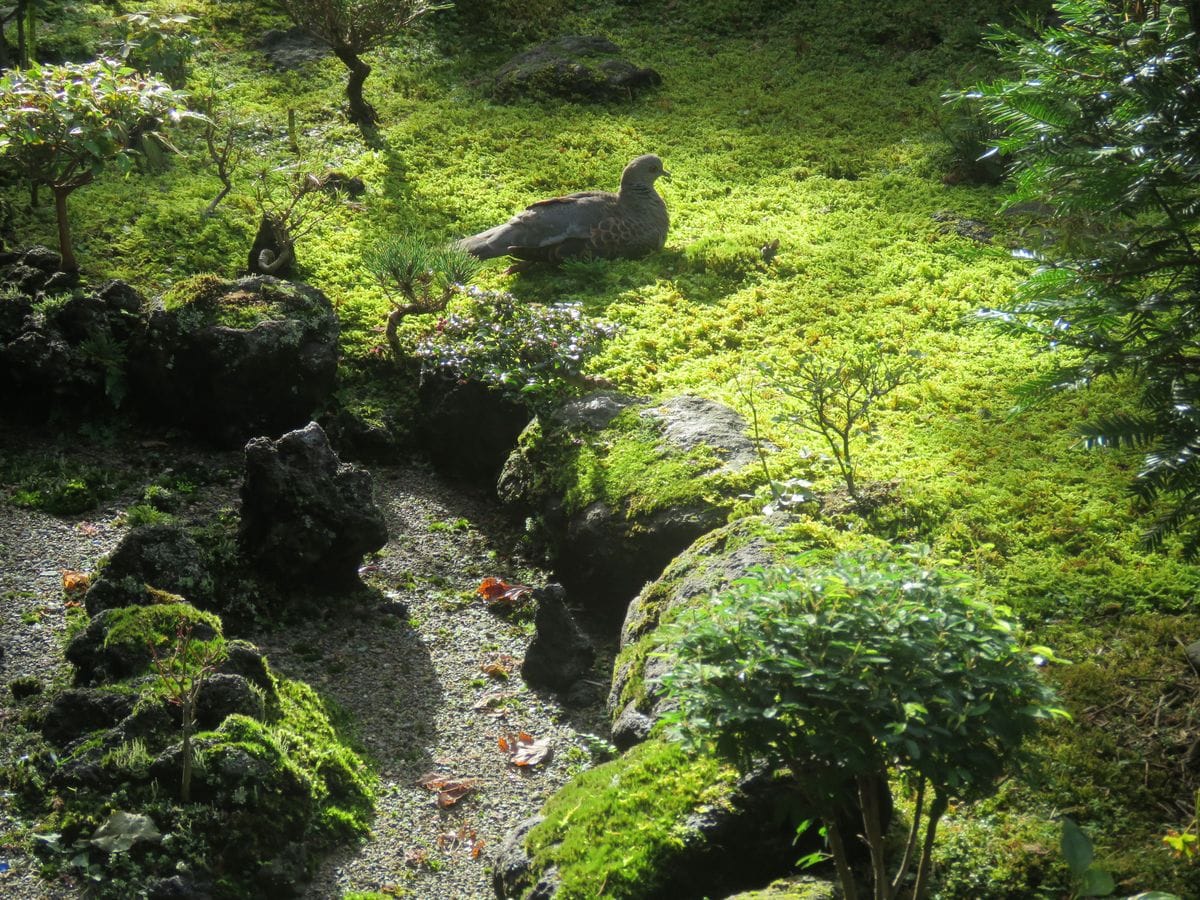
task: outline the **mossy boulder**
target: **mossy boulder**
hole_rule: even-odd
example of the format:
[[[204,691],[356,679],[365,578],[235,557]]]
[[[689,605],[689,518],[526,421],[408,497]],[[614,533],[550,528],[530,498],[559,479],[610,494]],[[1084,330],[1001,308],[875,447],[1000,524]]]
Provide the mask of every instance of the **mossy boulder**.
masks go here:
[[[541,526],[538,533],[570,595],[600,612],[618,616],[645,583],[657,577],[668,562],[700,536],[725,523],[736,495],[759,476],[748,464],[754,454],[739,415],[719,403],[687,395],[658,403],[602,392],[572,400],[533,421],[522,434],[499,479],[498,490],[503,501],[520,514],[535,517]]]
[[[102,610],[90,620],[86,629],[73,638],[66,649],[66,658],[75,668],[76,684],[95,684],[110,683],[146,673],[152,664],[155,648],[164,635],[171,635],[181,624],[191,628],[194,640],[207,641],[214,640],[221,629],[220,621],[214,614],[202,612],[178,596],[162,595],[165,602],[149,606],[135,605]]]
[[[162,593],[185,595],[199,606],[208,606],[214,600],[215,584],[205,553],[187,529],[179,525],[166,523],[136,527],[124,536],[90,587],[85,598],[88,614],[95,615],[107,609],[136,605],[148,605],[169,601]]]
[[[629,605],[621,633],[608,703],[615,744],[625,748],[646,738],[663,711],[656,682],[673,667],[669,656],[655,655],[659,647],[657,627],[670,623],[681,613],[750,574],[753,569],[779,563],[795,552],[828,548],[830,553],[870,539],[846,533],[809,519],[756,516],[740,519],[701,537],[668,565],[660,577],[648,585]]]
[[[171,883],[182,871],[191,896],[292,896],[309,873],[320,850],[364,834],[373,805],[374,779],[366,765],[335,731],[327,704],[307,685],[276,677],[253,645],[224,641],[221,621],[179,602],[169,606],[136,606],[107,610],[94,619],[95,641],[106,653],[120,653],[126,664],[102,674],[94,670],[95,686],[58,690],[39,700],[41,711],[25,718],[40,723],[40,732],[27,735],[31,784],[48,786],[22,792],[23,813],[40,832],[59,835],[42,850],[49,866],[85,865],[100,877],[94,888],[96,897],[175,896]],[[199,694],[194,745],[199,752],[188,803],[180,801],[182,764],[181,718],[170,687],[152,661],[151,646],[161,659],[170,659],[183,622],[192,626],[191,639],[226,654],[226,662],[249,673],[208,672]],[[163,837],[162,842],[139,844],[122,855],[95,850],[95,830],[115,813],[146,818]],[[176,655],[173,671],[191,665]]]
[[[275,435],[306,423],[331,394],[337,371],[339,322],[328,298],[315,288],[259,275],[231,283],[212,276],[199,276],[177,285],[150,315],[144,340],[130,366],[131,392],[143,414],[157,420],[184,425],[203,438],[223,447],[237,446],[253,435]]]
[[[688,756],[678,745],[650,740],[617,759],[584,772],[549,799],[538,818],[521,824],[494,860],[494,886],[497,897],[571,900],[601,896],[644,900],[699,896],[720,896],[744,888],[758,886],[786,873],[802,850],[794,845],[796,797],[779,782],[769,778],[741,779],[733,769],[707,756]]]
[[[566,35],[538,44],[506,62],[494,73],[492,93],[495,98],[504,101],[525,97],[538,98],[561,98],[579,101],[606,101],[631,99],[635,94],[662,84],[661,75],[653,69],[636,66],[623,57],[619,47],[607,38],[594,36]]]
[[[787,877],[776,881],[764,888],[731,895],[727,900],[836,900],[840,895],[840,890],[833,881],[805,875]]]

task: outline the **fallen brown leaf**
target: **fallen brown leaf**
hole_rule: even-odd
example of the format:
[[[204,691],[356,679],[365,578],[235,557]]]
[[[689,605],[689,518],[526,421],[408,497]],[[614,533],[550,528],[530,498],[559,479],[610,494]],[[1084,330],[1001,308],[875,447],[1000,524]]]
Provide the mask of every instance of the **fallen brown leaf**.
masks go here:
[[[75,594],[85,592],[88,588],[90,581],[88,574],[79,571],[71,570],[63,570],[61,574],[64,593],[69,597]]]
[[[439,808],[447,808],[454,805],[478,787],[478,780],[469,778],[458,778],[437,773],[429,772],[417,779],[417,784],[435,793],[435,802]]]
[[[510,654],[504,653],[496,653],[488,656],[480,667],[481,671],[490,677],[502,679],[508,679],[512,673],[520,664],[520,660]]]
[[[496,577],[488,577],[483,580],[477,590],[477,592],[487,604],[512,605],[532,594],[532,588],[518,584],[510,584]]]
[[[509,755],[509,763],[522,768],[536,766],[551,759],[553,755],[553,751],[547,739],[538,740],[528,733],[523,731],[515,734],[504,735],[499,738],[498,743],[501,750]]]

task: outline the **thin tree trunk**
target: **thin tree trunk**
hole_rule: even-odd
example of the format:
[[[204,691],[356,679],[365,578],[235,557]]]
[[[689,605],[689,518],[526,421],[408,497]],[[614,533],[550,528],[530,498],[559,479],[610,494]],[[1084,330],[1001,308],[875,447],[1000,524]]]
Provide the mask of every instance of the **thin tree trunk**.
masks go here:
[[[26,33],[26,6],[27,0],[17,0],[15,13],[17,25],[17,52],[18,68],[28,68],[29,63]]]
[[[856,779],[865,834],[870,855],[873,883],[873,895],[876,900],[890,900],[890,884],[887,877],[883,843],[883,837],[878,797],[878,779],[870,776],[861,776]]]
[[[62,270],[66,272],[78,272],[78,264],[74,254],[67,211],[67,200],[72,188],[54,188],[54,195]]]
[[[843,841],[836,822],[836,815],[831,815],[827,821],[827,832],[831,850],[833,854],[836,868],[843,890],[844,900],[857,900],[857,891]]]
[[[896,896],[911,864],[920,833],[920,827],[925,800],[926,780],[923,776],[919,783],[914,804],[913,818],[903,855],[892,882],[892,893]]]
[[[948,798],[936,793],[934,799],[931,803],[922,852],[913,892],[913,900],[922,900],[927,889],[931,875],[931,861],[933,845],[938,824],[948,805]]]
[[[371,71],[371,67],[361,60],[356,52],[348,48],[334,48],[334,53],[349,69],[349,78],[347,84],[346,93],[349,106],[349,119],[355,124],[363,128],[375,125],[379,121],[375,109],[363,98],[363,86]]]
[[[193,720],[194,716],[193,701],[189,698],[185,697],[182,709],[182,767],[181,800],[184,804],[190,802],[190,791],[193,763],[191,737],[194,724]]]

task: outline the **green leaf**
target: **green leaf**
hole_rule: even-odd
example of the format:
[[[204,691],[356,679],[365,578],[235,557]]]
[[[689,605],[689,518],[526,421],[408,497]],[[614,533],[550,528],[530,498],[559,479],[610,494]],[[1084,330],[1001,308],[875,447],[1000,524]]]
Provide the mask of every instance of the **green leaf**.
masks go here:
[[[1095,868],[1088,868],[1084,874],[1078,896],[1085,897],[1105,897],[1111,895],[1115,890],[1115,883],[1111,874],[1107,871]]]
[[[1094,858],[1092,842],[1071,818],[1064,818],[1062,822],[1061,847],[1065,859],[1073,875],[1077,879],[1082,878],[1089,869]]]

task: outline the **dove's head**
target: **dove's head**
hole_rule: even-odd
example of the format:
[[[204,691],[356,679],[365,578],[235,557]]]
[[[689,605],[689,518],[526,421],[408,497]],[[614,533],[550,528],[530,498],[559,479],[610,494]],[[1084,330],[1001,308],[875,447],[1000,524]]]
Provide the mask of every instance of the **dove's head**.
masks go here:
[[[652,187],[656,179],[660,177],[671,178],[670,173],[666,171],[660,158],[652,153],[635,157],[625,168],[622,175],[621,183],[622,187],[631,186]]]

